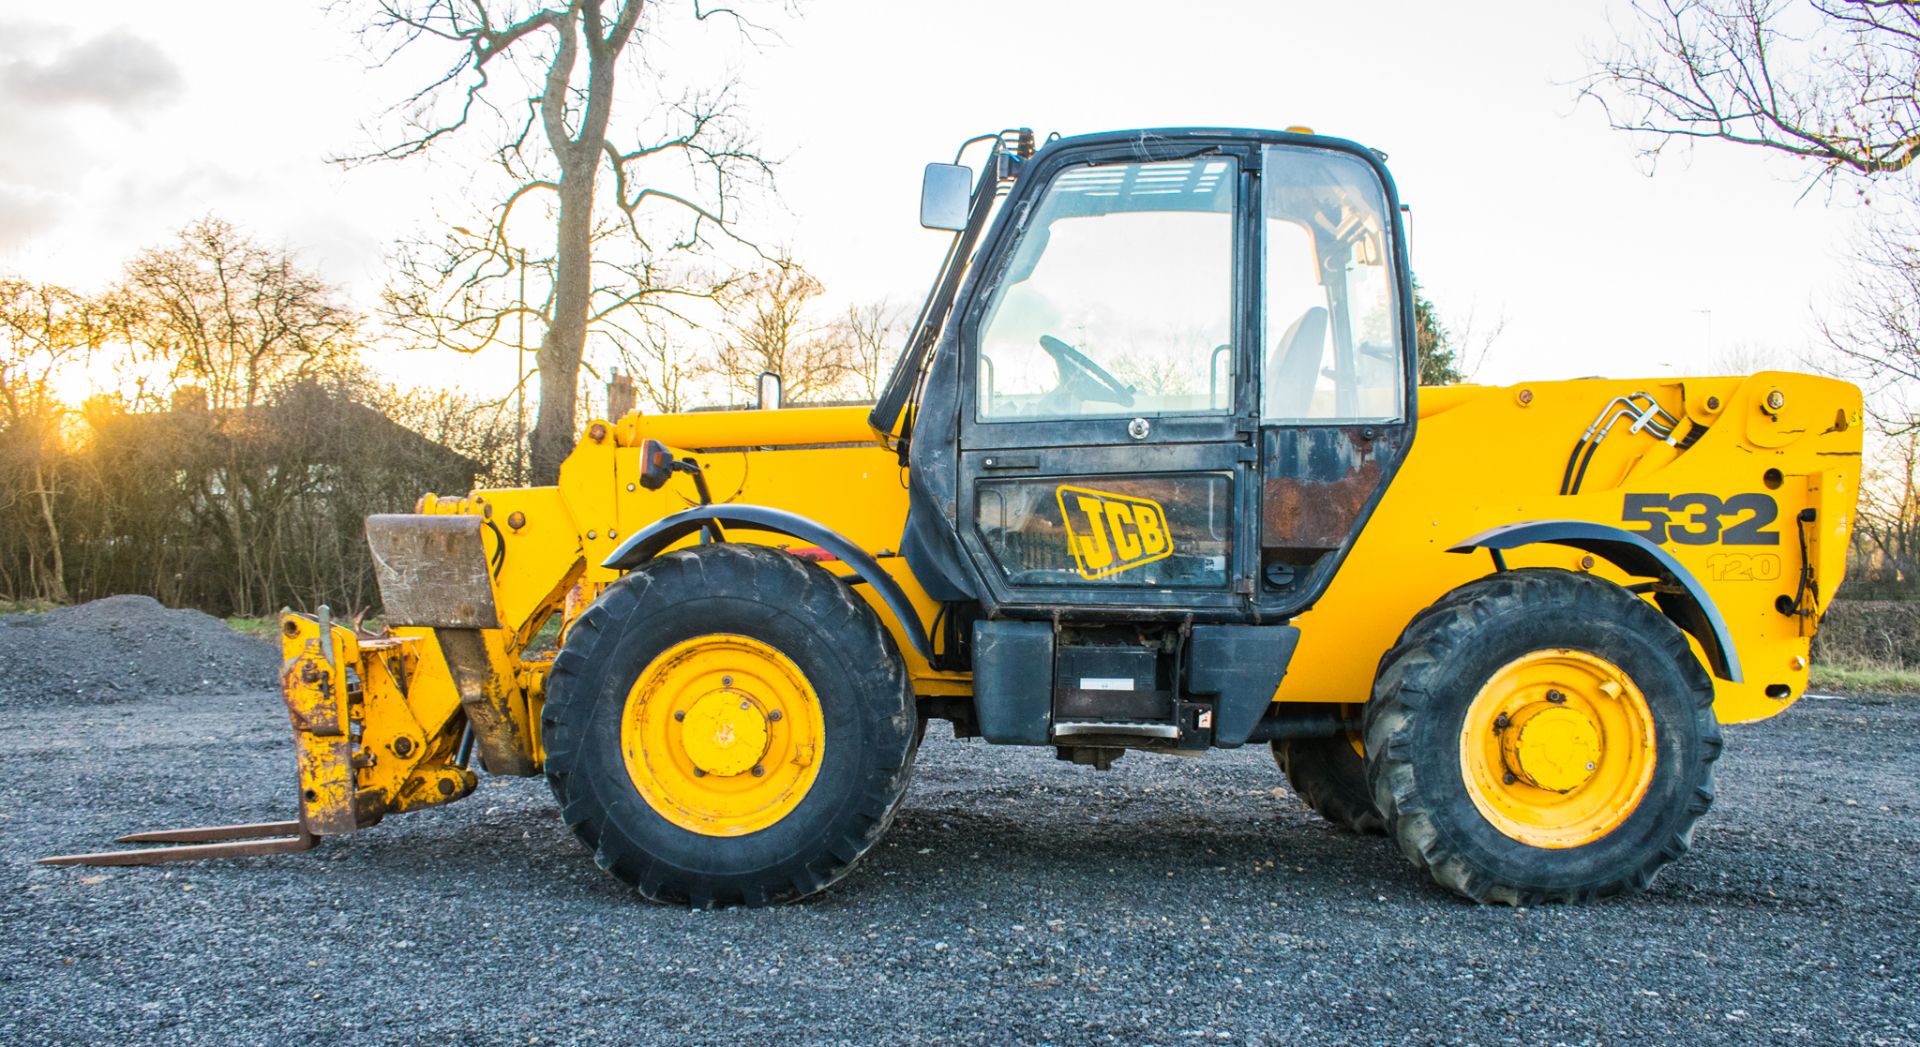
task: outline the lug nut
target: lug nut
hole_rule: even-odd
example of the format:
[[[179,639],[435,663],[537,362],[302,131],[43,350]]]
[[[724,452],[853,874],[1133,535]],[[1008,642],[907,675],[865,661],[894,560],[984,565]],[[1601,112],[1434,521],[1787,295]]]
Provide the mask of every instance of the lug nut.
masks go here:
[[[1770,392],[1765,400],[1770,409],[1777,411],[1784,407],[1785,397],[1783,392],[1777,389]]]
[[[1510,717],[1506,713],[1502,713],[1497,716],[1493,726],[1496,731],[1502,731],[1509,727],[1511,723]]]
[[[769,722],[777,722],[783,719],[783,715],[782,711],[778,709],[769,711],[768,718]]]
[[[677,710],[674,714],[674,719],[677,721],[684,721],[686,714],[684,710]]]
[[[764,775],[765,771],[763,766],[759,764],[755,764],[751,770],[752,775],[756,777],[760,777]]]
[[[739,708],[743,711],[749,710],[750,706],[750,702],[743,700],[740,704]]]
[[[1557,690],[1549,690],[1546,697],[1549,702],[1555,704],[1563,704],[1567,700],[1565,695]]]
[[[1517,780],[1516,776],[1512,772],[1508,771],[1503,773],[1502,779],[1503,784],[1510,785],[1515,784]]]
[[[729,675],[723,675],[722,682],[723,687],[730,687],[733,683],[733,678]]]
[[[693,775],[697,778],[704,777],[706,773],[703,769],[696,767],[693,770]]]

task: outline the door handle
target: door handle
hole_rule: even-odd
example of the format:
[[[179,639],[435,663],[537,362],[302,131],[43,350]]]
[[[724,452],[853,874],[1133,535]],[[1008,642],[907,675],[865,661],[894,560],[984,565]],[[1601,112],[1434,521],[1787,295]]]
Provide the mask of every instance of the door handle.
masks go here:
[[[995,454],[983,458],[981,464],[983,469],[998,470],[1023,469],[1037,469],[1039,465],[1039,455]]]

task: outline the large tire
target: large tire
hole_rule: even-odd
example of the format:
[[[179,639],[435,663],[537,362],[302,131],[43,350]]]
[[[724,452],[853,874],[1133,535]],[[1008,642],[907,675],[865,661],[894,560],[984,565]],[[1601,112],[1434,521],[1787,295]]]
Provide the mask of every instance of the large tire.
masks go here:
[[[652,901],[699,906],[777,904],[815,894],[846,875],[887,829],[904,795],[913,765],[916,705],[900,655],[876,616],[849,586],[816,565],[763,546],[712,544],[664,555],[614,582],[573,625],[550,673],[542,722],[547,774],[565,822],[594,854],[596,863]],[[736,736],[756,738],[768,767],[745,765],[711,744],[735,745]],[[693,726],[732,716],[735,698],[744,714],[700,736]],[[707,813],[729,803],[740,805],[724,822]],[[784,788],[769,799],[753,789]]]
[[[1335,826],[1359,834],[1372,835],[1384,832],[1385,823],[1374,803],[1367,780],[1364,760],[1346,734],[1330,738],[1290,739],[1271,743],[1275,760],[1300,798],[1313,810]]]
[[[1646,888],[1660,868],[1688,851],[1694,824],[1714,799],[1712,765],[1722,748],[1710,679],[1679,629],[1644,600],[1606,580],[1562,570],[1528,569],[1498,572],[1455,590],[1417,617],[1382,661],[1365,718],[1368,777],[1375,802],[1405,856],[1443,886],[1476,901],[1515,904],[1579,900]],[[1523,739],[1541,710],[1552,710],[1572,747],[1528,749]],[[1529,753],[1539,754],[1540,780],[1524,765]],[[1567,752],[1585,752],[1584,762],[1561,759]]]

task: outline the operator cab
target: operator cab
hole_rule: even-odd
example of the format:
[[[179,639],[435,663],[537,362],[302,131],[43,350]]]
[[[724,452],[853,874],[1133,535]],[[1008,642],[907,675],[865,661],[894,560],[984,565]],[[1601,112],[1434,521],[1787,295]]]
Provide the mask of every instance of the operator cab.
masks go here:
[[[1050,664],[1056,715],[1068,704],[1175,719],[1181,702],[1208,702],[1181,666],[1209,643],[1229,645],[1214,653],[1245,665],[1253,648],[1291,650],[1284,623],[1320,595],[1407,451],[1413,430],[1413,318],[1398,205],[1378,154],[1352,143],[1300,133],[1174,129],[1058,139],[1024,157],[1018,141],[998,141],[966,199],[952,164],[931,167],[922,213],[956,232],[954,248],[873,423],[898,437],[910,469],[911,510],[902,549],[932,594],[950,604],[949,625],[985,619],[950,647],[985,634],[1040,645],[1015,675]],[[1270,678],[1246,683],[1257,720],[1284,669],[1283,657]],[[976,689],[992,695],[994,668],[975,661]],[[1111,675],[1086,668],[1106,659]]]

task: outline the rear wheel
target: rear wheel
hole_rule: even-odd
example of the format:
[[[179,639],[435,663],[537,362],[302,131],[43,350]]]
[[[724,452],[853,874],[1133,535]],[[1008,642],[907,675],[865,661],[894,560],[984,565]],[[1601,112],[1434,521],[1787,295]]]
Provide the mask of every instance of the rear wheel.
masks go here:
[[[914,753],[916,709],[900,656],[874,614],[844,583],[815,565],[764,547],[718,544],[667,554],[615,582],[572,627],[550,675],[543,721],[547,774],[567,824],[594,853],[596,862],[652,900],[695,905],[770,904],[805,897],[840,879],[879,840],[903,797]]]
[[[1343,734],[1329,738],[1276,740],[1272,745],[1275,759],[1295,791],[1306,804],[1332,824],[1355,833],[1376,834],[1384,832],[1384,822],[1375,806],[1366,778],[1362,741],[1358,734]]]
[[[1642,599],[1607,581],[1557,569],[1504,571],[1462,586],[1417,617],[1383,661],[1365,718],[1369,777],[1374,800],[1405,855],[1442,885],[1476,900],[1523,904],[1547,900],[1577,900],[1646,887],[1660,868],[1687,851],[1694,823],[1713,799],[1712,764],[1723,744],[1712,709],[1713,685],[1679,629]]]

